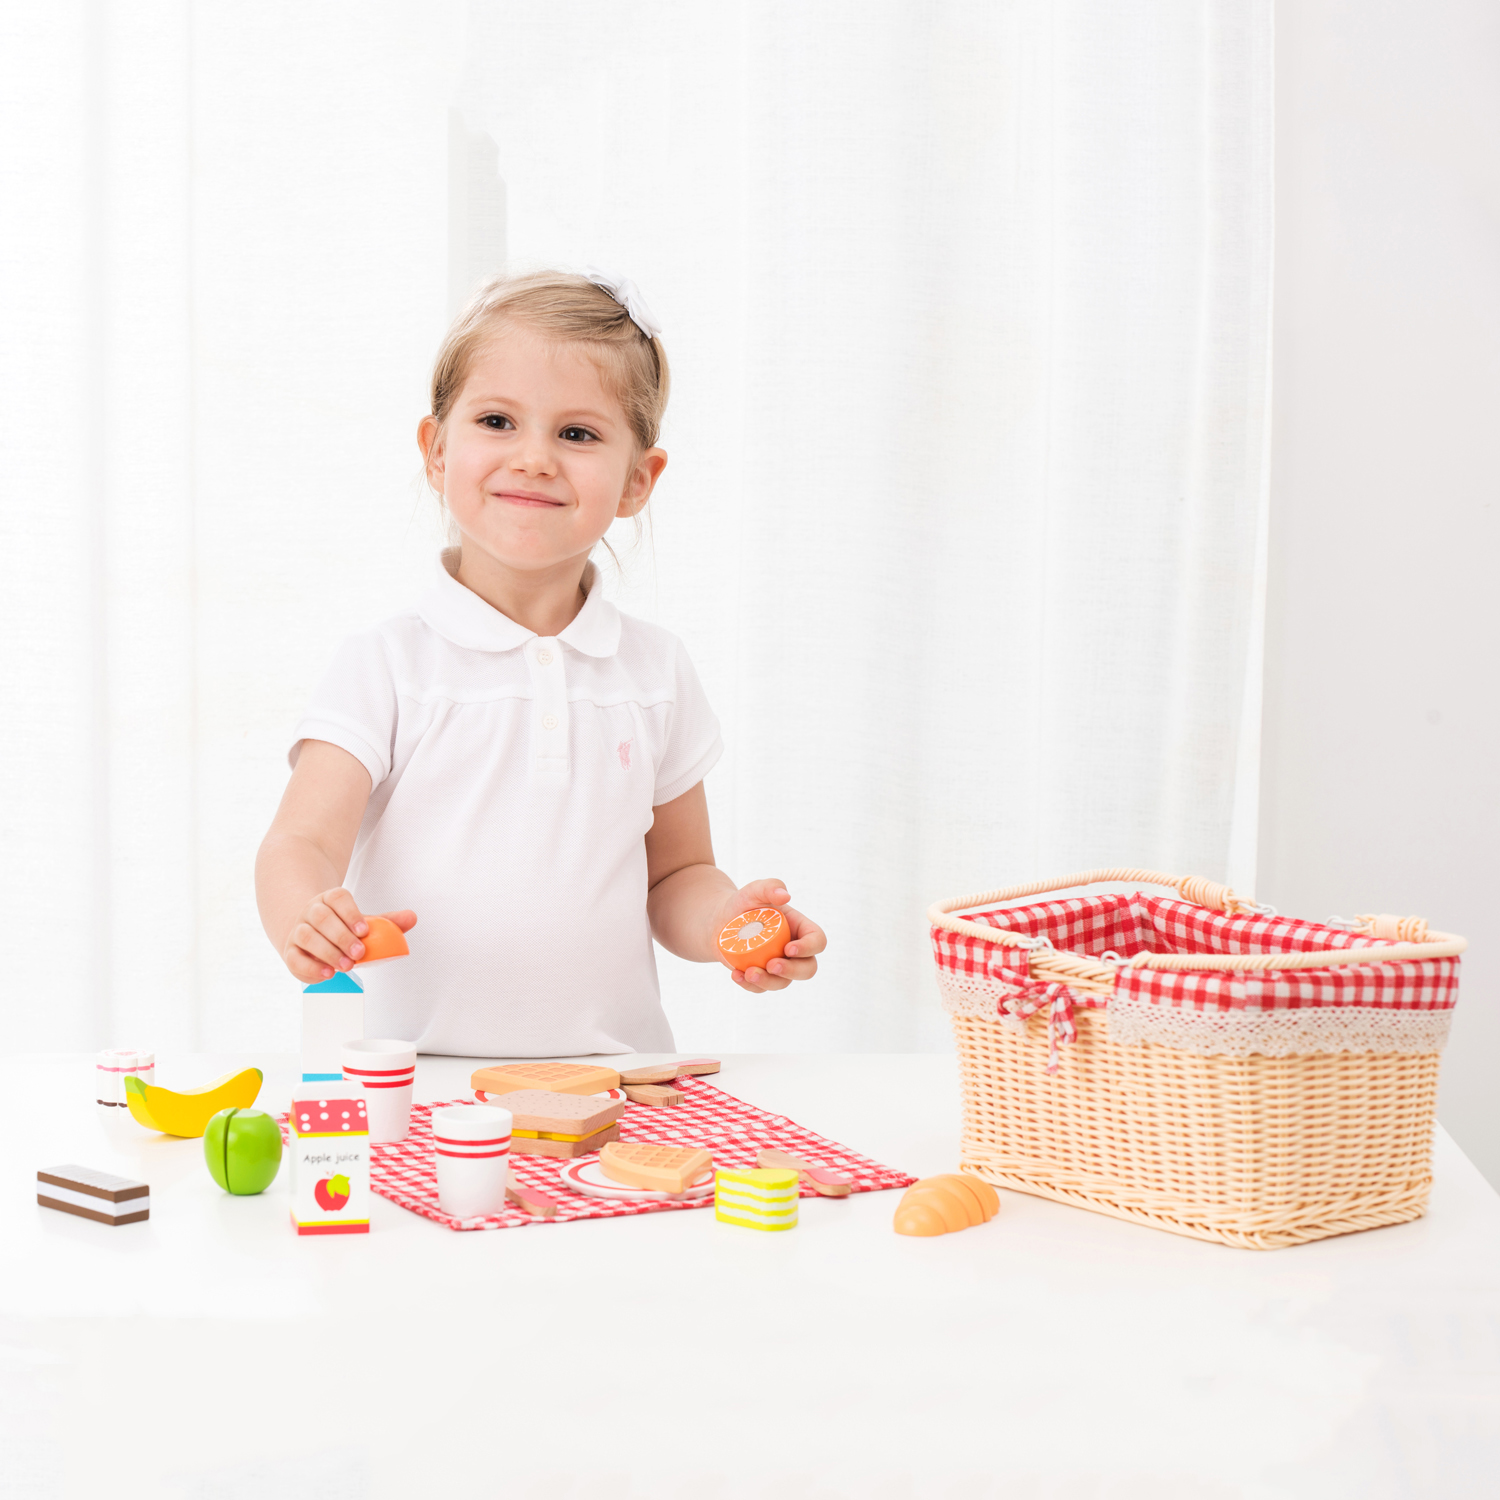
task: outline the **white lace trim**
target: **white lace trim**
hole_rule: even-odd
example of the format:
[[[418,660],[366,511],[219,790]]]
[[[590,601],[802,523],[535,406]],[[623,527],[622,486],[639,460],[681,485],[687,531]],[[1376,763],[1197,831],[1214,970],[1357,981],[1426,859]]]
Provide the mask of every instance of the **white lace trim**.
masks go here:
[[[1164,1006],[1117,994],[1107,1004],[1110,1039],[1121,1046],[1150,1042],[1205,1056],[1283,1056],[1324,1053],[1430,1053],[1446,1047],[1454,1010],[1402,1010],[1365,1006],[1325,1006],[1282,1010],[1241,1009],[1228,1013]],[[938,984],[945,1012],[996,1021],[1013,1031],[1023,1031],[1028,1023],[1001,1012],[1000,1003],[1014,992],[1012,987],[994,979],[958,975],[939,969]]]

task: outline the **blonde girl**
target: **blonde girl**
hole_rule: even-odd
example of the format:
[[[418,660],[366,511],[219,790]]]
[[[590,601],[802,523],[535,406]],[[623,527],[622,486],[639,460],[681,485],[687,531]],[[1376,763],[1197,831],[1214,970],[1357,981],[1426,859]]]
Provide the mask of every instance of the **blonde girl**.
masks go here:
[[[660,1000],[652,939],[689,960],[719,962],[715,937],[729,919],[753,905],[781,907],[793,932],[785,957],[729,978],[748,991],[774,990],[814,974],[825,934],[796,910],[779,879],[738,886],[714,864],[703,779],[722,753],[718,725],[682,644],[665,630],[623,614],[606,599],[589,556],[615,518],[640,515],[668,460],[657,441],[670,383],[660,332],[630,283],[550,272],[489,283],[452,327],[435,361],[431,410],[417,429],[428,481],[440,497],[457,543],[443,550],[432,586],[415,607],[347,640],[314,694],[290,748],[291,779],[257,859],[257,895],[265,931],[292,973],[305,983],[326,979],[363,956],[364,913],[384,913],[406,931],[423,923],[410,958],[372,974],[366,1003],[369,1034],[413,1039],[424,1052],[511,1057],[673,1050]]]

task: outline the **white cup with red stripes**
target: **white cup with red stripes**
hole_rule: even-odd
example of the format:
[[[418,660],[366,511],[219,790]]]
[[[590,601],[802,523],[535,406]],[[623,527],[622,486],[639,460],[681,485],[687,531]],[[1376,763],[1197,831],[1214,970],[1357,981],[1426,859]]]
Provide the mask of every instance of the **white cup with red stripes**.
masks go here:
[[[342,1067],[345,1080],[363,1085],[369,1129],[369,1139],[372,1144],[389,1144],[405,1139],[409,1130],[417,1053],[414,1043],[389,1039],[366,1039],[347,1042],[342,1049]]]
[[[511,1111],[491,1105],[474,1104],[433,1109],[431,1123],[435,1143],[439,1204],[442,1211],[460,1219],[499,1213],[505,1209],[508,1160],[513,1118]]]

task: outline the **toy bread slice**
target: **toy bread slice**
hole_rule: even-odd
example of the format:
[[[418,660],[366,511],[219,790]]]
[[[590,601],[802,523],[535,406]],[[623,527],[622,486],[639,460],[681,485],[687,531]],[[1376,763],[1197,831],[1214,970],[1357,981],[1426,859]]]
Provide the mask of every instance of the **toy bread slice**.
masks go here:
[[[556,1136],[570,1140],[577,1140],[596,1133],[619,1119],[625,1108],[624,1100],[604,1101],[588,1096],[529,1089],[507,1092],[503,1105],[513,1116],[513,1134]]]
[[[605,1146],[600,1153],[600,1167],[606,1177],[629,1186],[669,1193],[682,1193],[712,1166],[712,1156],[706,1149],[677,1147],[645,1142],[616,1142]]]
[[[621,1078],[615,1070],[592,1065],[551,1062],[507,1064],[478,1070],[471,1077],[471,1087],[491,1094],[504,1094],[520,1090],[541,1090],[570,1095],[585,1095],[604,1092],[619,1086]]]
[[[683,1104],[685,1097],[681,1091],[662,1084],[621,1084],[627,1098],[631,1102],[652,1108],[670,1107]]]
[[[694,1076],[717,1073],[721,1066],[719,1060],[707,1059],[674,1061],[621,1070],[619,1076],[621,1085],[641,1085],[671,1083],[677,1078],[685,1075]]]
[[[896,1210],[894,1226],[897,1233],[915,1236],[930,1236],[959,1230],[988,1221],[999,1211],[999,1200],[994,1188],[987,1183],[968,1174],[945,1174],[921,1180],[906,1190]]]

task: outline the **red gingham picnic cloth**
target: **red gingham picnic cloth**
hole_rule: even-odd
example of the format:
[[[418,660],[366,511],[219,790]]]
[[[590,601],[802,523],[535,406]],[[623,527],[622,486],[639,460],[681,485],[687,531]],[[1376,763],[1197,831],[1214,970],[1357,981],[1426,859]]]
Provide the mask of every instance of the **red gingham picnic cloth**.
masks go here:
[[[1273,915],[1229,916],[1184,902],[1138,893],[1079,897],[971,914],[965,920],[1051,941],[1053,948],[1097,958],[1110,951],[1126,959],[1144,950],[1166,953],[1245,954],[1396,945],[1322,924]],[[1120,970],[1115,993],[1166,1006],[1212,1011],[1358,1005],[1404,1010],[1452,1009],[1458,994],[1458,958],[1451,957],[1297,970],[1172,971],[1125,967]],[[956,975],[993,978],[1018,990],[1039,989],[1027,977],[1028,950],[998,946],[935,926],[931,931],[938,966]],[[1071,1004],[1105,1008],[1109,997],[1066,991]]]
[[[811,1132],[783,1116],[769,1114],[694,1077],[683,1076],[672,1085],[686,1095],[681,1105],[655,1109],[628,1103],[620,1121],[620,1139],[707,1148],[717,1167],[754,1168],[759,1150],[778,1148],[852,1177],[854,1193],[907,1187],[917,1180]],[[559,1174],[569,1161],[510,1152],[509,1163],[518,1184],[542,1191],[559,1203],[553,1219],[539,1219],[513,1204],[498,1214],[462,1219],[443,1213],[438,1204],[435,1151],[430,1122],[431,1110],[446,1105],[413,1105],[409,1135],[400,1143],[372,1146],[371,1184],[374,1191],[401,1206],[455,1230],[500,1229],[531,1224],[614,1217],[713,1206],[713,1194],[685,1201],[625,1201],[587,1197],[561,1185]],[[815,1189],[802,1183],[801,1197],[816,1196]],[[447,1103],[472,1104],[472,1096]]]

